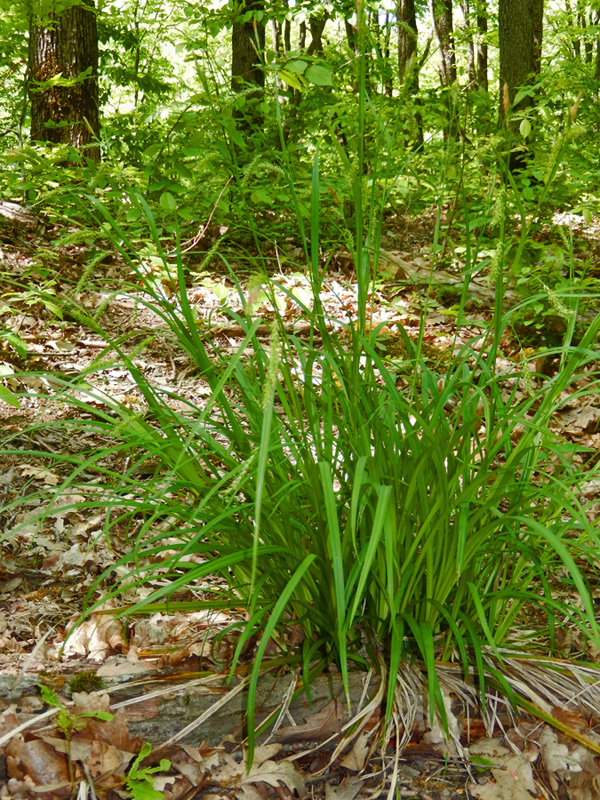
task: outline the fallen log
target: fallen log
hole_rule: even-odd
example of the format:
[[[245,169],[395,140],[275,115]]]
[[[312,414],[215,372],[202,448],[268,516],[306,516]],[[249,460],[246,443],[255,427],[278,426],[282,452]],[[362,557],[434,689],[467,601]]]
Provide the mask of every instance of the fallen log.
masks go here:
[[[37,230],[44,222],[30,210],[22,207],[20,204],[8,201],[0,200],[0,215],[6,219],[17,224],[26,226],[29,229]]]

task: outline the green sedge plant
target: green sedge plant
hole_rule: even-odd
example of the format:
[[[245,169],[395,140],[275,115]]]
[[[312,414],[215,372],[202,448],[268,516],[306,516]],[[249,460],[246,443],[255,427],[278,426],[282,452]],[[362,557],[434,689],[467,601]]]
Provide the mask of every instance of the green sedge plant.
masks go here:
[[[576,562],[590,557],[598,538],[574,489],[580,479],[564,445],[548,429],[565,391],[585,365],[598,359],[594,347],[600,323],[596,320],[577,347],[564,348],[565,362],[560,374],[521,400],[514,374],[501,375],[482,353],[466,345],[443,376],[429,369],[401,328],[414,375],[412,387],[403,387],[376,347],[377,329],[363,335],[355,327],[336,335],[317,300],[312,342],[287,333],[279,319],[266,346],[255,337],[258,322],[232,313],[246,334],[233,357],[211,357],[186,299],[180,256],[175,277],[182,288],[176,304],[161,297],[147,281],[144,300],[161,315],[212,390],[206,406],[185,415],[172,409],[169,401],[180,398],[150,384],[116,341],[109,344],[131,371],[150,413],[139,416],[113,402],[111,412],[123,452],[136,453],[125,477],[107,499],[113,524],[135,518],[142,521],[133,550],[118,565],[133,564],[114,594],[162,574],[170,580],[124,614],[176,607],[177,590],[215,573],[225,578],[229,586],[197,606],[247,608],[247,615],[230,668],[234,669],[249,638],[260,638],[250,685],[249,721],[262,658],[271,637],[284,646],[282,631],[300,628],[305,638],[300,653],[288,655],[308,673],[315,661],[337,664],[346,683],[349,669],[373,666],[382,654],[393,677],[405,659],[418,658],[427,672],[431,704],[443,708],[435,667],[438,660],[460,659],[466,673],[474,664],[482,687],[490,668],[485,655],[489,650],[502,662],[502,647],[518,646],[518,617],[525,603],[539,607],[547,618],[546,638],[552,643],[555,626],[565,619],[597,637],[590,592]],[[582,608],[572,608],[555,596],[547,576],[560,568],[582,600]],[[163,465],[163,472],[132,497],[136,468],[148,456]],[[314,199],[311,235],[318,231],[318,205]],[[139,197],[152,230],[154,223],[150,210]],[[392,678],[387,698],[390,714],[394,695]],[[314,198],[318,197],[318,171],[314,163]],[[175,522],[165,530],[156,524],[167,517]],[[116,247],[123,234],[114,221]],[[97,213],[110,220],[107,210],[96,204]],[[252,344],[252,358],[243,355]]]

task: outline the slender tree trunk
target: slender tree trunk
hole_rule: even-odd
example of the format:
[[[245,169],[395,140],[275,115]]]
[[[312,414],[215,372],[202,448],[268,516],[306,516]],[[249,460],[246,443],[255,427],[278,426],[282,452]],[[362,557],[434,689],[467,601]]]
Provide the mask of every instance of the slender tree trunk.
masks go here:
[[[358,56],[358,32],[356,27],[352,24],[348,18],[344,18],[344,22],[347,40],[350,50]]]
[[[98,44],[96,16],[93,0],[87,0],[86,5],[71,6],[57,15],[51,7],[46,19],[32,14],[29,35],[29,80],[28,89],[31,102],[31,140],[68,144],[82,151],[83,155],[96,161],[100,160],[100,150],[96,143],[99,136],[98,84],[97,80],[98,60]],[[53,79],[57,79],[55,86],[47,84]]]
[[[408,93],[414,100],[416,108],[415,113],[415,120],[417,129],[416,142],[417,147],[422,146],[424,141],[422,116],[419,110],[419,70],[416,59],[418,40],[418,31],[414,0],[399,0],[396,11],[398,22],[398,61],[399,81],[402,86],[409,79]]]
[[[329,14],[326,10],[324,13],[310,15],[309,20],[309,26],[311,34],[311,41],[306,51],[306,55],[323,55],[323,49],[322,36],[324,28],[329,18]]]
[[[463,35],[466,41],[467,60],[469,83],[469,87],[477,88],[477,75],[475,59],[475,49],[471,27],[471,10],[469,0],[460,0],[460,4],[464,20],[464,24]]]
[[[250,11],[262,11],[264,7],[263,0],[248,0],[238,8],[238,13],[232,27],[232,51],[231,84],[233,92],[240,93],[250,87],[251,91],[247,95],[249,106],[247,114],[242,111],[235,112],[239,126],[247,130],[261,126],[263,120],[262,115],[256,109],[257,102],[262,95],[265,79],[262,61],[265,44],[265,25],[254,17],[245,21],[240,21],[239,17]]]
[[[403,84],[406,76],[411,72],[415,59],[418,40],[418,32],[414,0],[399,0],[397,7],[398,31],[398,71],[400,84]]]
[[[452,85],[456,80],[456,62],[453,38],[453,9],[452,0],[429,0],[429,4],[434,28],[439,47],[441,85],[446,88]]]
[[[479,88],[487,92],[488,90],[488,47],[487,43],[488,19],[484,6],[478,2],[477,15],[478,41],[477,42],[477,83]]]
[[[282,40],[282,23],[274,18],[272,21],[272,29],[273,49],[279,59],[283,55]]]
[[[454,98],[449,88],[455,83],[457,78],[456,63],[453,35],[453,7],[452,0],[429,0],[429,6],[439,49],[440,81],[442,88],[447,110],[447,118],[444,128],[444,140],[450,140],[456,138],[458,131],[456,123],[456,110]]]
[[[543,35],[543,22],[544,0],[530,0],[531,6],[532,21],[534,42],[533,45],[533,57],[534,67],[533,71],[535,75],[539,75],[541,71],[541,62]]]
[[[385,86],[386,94],[389,98],[393,98],[393,67],[391,61],[390,43],[392,26],[390,24],[391,14],[386,12],[383,56],[385,67]]]
[[[307,26],[305,20],[302,20],[299,26],[299,41],[298,46],[300,51],[304,51],[306,44]]]

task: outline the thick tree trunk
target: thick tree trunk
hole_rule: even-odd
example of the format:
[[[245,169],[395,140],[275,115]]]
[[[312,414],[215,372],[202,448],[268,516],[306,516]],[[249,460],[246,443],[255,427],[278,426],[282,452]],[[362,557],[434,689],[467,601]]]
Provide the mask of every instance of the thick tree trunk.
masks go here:
[[[86,5],[72,5],[57,16],[51,8],[47,18],[31,15],[29,36],[29,80],[28,89],[31,102],[31,140],[68,144],[82,151],[82,155],[97,161],[100,157],[100,150],[96,143],[99,135],[98,85],[97,81],[98,59],[98,43],[96,17],[93,0],[86,0]],[[48,85],[55,78],[55,85]]]
[[[531,97],[525,97],[515,106],[514,101],[518,88],[528,83],[536,70],[536,62],[534,46],[534,26],[533,3],[539,0],[500,0],[499,5],[500,82],[500,119],[505,123],[511,111],[520,110],[532,104]],[[520,125],[517,119],[516,126]]]
[[[511,172],[518,173],[527,167],[532,152],[523,149],[523,141],[519,134],[520,118],[517,112],[525,110],[533,104],[533,98],[528,95],[514,103],[519,88],[527,85],[538,72],[540,65],[542,36],[543,0],[499,0],[500,84],[500,120],[507,133],[507,141],[510,152],[509,165]],[[530,147],[531,138],[527,140]]]

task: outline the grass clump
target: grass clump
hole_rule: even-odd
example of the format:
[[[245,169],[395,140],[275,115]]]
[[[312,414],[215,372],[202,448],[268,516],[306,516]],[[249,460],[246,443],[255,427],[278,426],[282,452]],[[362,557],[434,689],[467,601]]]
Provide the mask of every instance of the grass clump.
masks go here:
[[[112,226],[115,242],[144,287],[143,302],[158,313],[211,388],[203,409],[148,382],[117,340],[106,344],[130,369],[149,413],[137,414],[106,396],[108,409],[81,423],[119,440],[118,449],[129,456],[128,469],[100,501],[108,508],[107,529],[136,521],[138,532],[132,549],[116,566],[122,576],[113,596],[162,575],[164,585],[123,614],[178,607],[172,596],[212,574],[222,579],[196,607],[246,609],[231,666],[233,672],[249,639],[259,641],[250,681],[249,730],[253,730],[253,698],[268,641],[275,640],[292,664],[301,665],[306,681],[313,672],[335,663],[347,689],[349,671],[386,665],[388,719],[394,709],[395,677],[403,663],[417,659],[427,674],[430,708],[445,712],[436,667],[441,660],[461,662],[466,677],[473,668],[482,690],[489,677],[515,699],[501,672],[504,651],[527,644],[519,623],[523,606],[532,604],[546,621],[540,636],[551,652],[556,625],[576,625],[588,636],[599,637],[590,592],[578,565],[590,560],[599,538],[578,499],[577,486],[582,479],[568,447],[551,433],[551,420],[580,369],[597,358],[598,317],[577,346],[563,346],[561,371],[538,388],[521,393],[517,374],[498,374],[484,344],[464,346],[441,373],[433,370],[419,347],[400,329],[412,376],[402,378],[379,356],[376,328],[368,334],[351,325],[340,329],[327,320],[318,299],[321,277],[312,270],[314,310],[308,311],[313,328],[305,339],[288,332],[277,316],[267,345],[256,338],[257,320],[230,312],[245,334],[234,356],[212,355],[200,333],[186,296],[180,252],[171,276],[179,294],[166,300],[139,266],[116,222],[99,203],[95,212]],[[551,576],[558,573],[582,602],[572,606],[558,597]],[[93,469],[104,451],[80,462],[67,483],[71,491],[79,473]],[[148,460],[161,467],[141,487],[135,477]],[[140,199],[159,252],[161,247],[150,209]],[[87,408],[66,385],[63,400]]]

